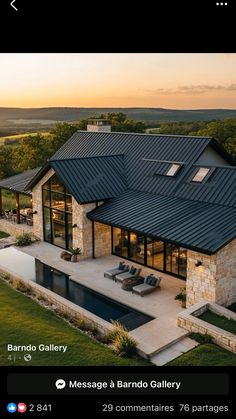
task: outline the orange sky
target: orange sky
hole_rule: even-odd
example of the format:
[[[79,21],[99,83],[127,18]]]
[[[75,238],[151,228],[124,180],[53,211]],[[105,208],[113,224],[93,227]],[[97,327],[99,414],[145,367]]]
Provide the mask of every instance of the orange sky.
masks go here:
[[[186,54],[0,54],[0,107],[37,107],[58,106],[93,107],[159,107],[184,109],[189,108],[236,108],[236,54],[191,54]]]

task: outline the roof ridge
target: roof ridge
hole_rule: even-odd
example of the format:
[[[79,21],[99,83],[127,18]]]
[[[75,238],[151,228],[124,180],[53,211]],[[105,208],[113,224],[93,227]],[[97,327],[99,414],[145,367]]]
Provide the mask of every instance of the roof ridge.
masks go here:
[[[114,131],[110,132],[102,132],[92,131],[78,130],[74,133],[80,133],[97,134],[95,135],[100,134],[104,135],[104,134],[108,135],[117,134],[122,135],[145,136],[164,137],[168,137],[187,138],[206,139],[211,139],[214,137],[208,136],[201,136],[187,135],[183,135],[163,134],[158,134],[144,133],[124,132],[118,132]]]

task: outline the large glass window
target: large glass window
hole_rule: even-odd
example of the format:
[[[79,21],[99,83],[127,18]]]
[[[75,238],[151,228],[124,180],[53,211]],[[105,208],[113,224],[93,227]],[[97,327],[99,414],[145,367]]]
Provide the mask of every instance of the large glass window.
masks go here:
[[[64,186],[55,174],[43,186],[43,202],[44,224],[44,237],[45,241],[47,241],[60,247],[68,249],[72,247],[72,196],[68,192]]]
[[[186,279],[187,261],[187,249],[168,243],[161,241],[132,232],[118,228],[113,227],[112,231],[113,237],[113,254],[127,258],[133,261],[157,270],[173,274]]]
[[[131,231],[130,236],[129,255],[130,259],[139,263],[144,264],[145,258],[145,247],[144,240],[145,240],[144,236],[132,232]]]
[[[128,258],[128,232],[125,230],[118,228],[114,227],[113,230],[113,253],[119,256],[122,256]]]
[[[161,241],[157,241],[152,239],[152,238],[146,237],[147,243],[147,265],[156,269],[163,271],[164,269],[164,243]]]
[[[187,250],[184,248],[171,244],[167,243],[166,246],[166,271],[183,277],[185,278],[186,276],[187,260]]]

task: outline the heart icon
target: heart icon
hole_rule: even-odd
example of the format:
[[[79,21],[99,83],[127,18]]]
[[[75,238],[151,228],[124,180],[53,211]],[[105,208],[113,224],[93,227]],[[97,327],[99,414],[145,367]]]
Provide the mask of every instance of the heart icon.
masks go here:
[[[19,403],[17,406],[17,411],[21,413],[24,413],[27,409],[27,407],[25,403]]]

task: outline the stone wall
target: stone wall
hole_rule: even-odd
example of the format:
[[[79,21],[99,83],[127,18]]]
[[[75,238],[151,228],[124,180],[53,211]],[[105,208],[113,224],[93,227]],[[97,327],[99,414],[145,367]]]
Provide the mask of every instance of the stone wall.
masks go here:
[[[196,333],[205,334],[212,336],[214,342],[220,346],[236,354],[236,336],[229,332],[198,318],[201,314],[208,310],[213,312],[218,315],[227,317],[229,319],[236,321],[236,314],[222,307],[217,304],[211,304],[204,300],[194,305],[182,312],[178,314],[177,322],[178,326],[192,333]]]
[[[216,292],[216,303],[223,305],[229,305],[236,301],[236,238],[227,245],[218,251],[216,257],[216,279],[217,283]]]
[[[35,237],[41,240],[43,240],[43,219],[42,198],[42,185],[47,182],[47,180],[56,172],[52,169],[50,169],[37,184],[33,189],[32,192],[32,196],[33,212],[36,211],[38,213],[33,215],[33,232]]]
[[[72,225],[77,223],[77,227],[73,228],[73,247],[76,248],[78,247],[81,248],[83,257],[92,257],[92,222],[87,218],[86,214],[97,206],[95,203],[81,205],[72,197]]]
[[[11,236],[16,236],[24,233],[28,233],[32,235],[33,237],[33,227],[30,226],[25,224],[19,224],[15,223],[2,219],[0,219],[0,231],[3,231],[7,233]]]
[[[112,253],[111,242],[111,226],[110,226],[100,223],[95,222],[94,229],[95,227],[95,257],[97,257],[109,255]]]
[[[188,249],[187,278],[186,286],[187,296],[187,307],[200,301],[205,300],[225,306],[227,306],[236,301],[236,240],[234,240],[213,255],[207,255],[189,250]],[[202,262],[201,266],[195,266],[198,261]]]

